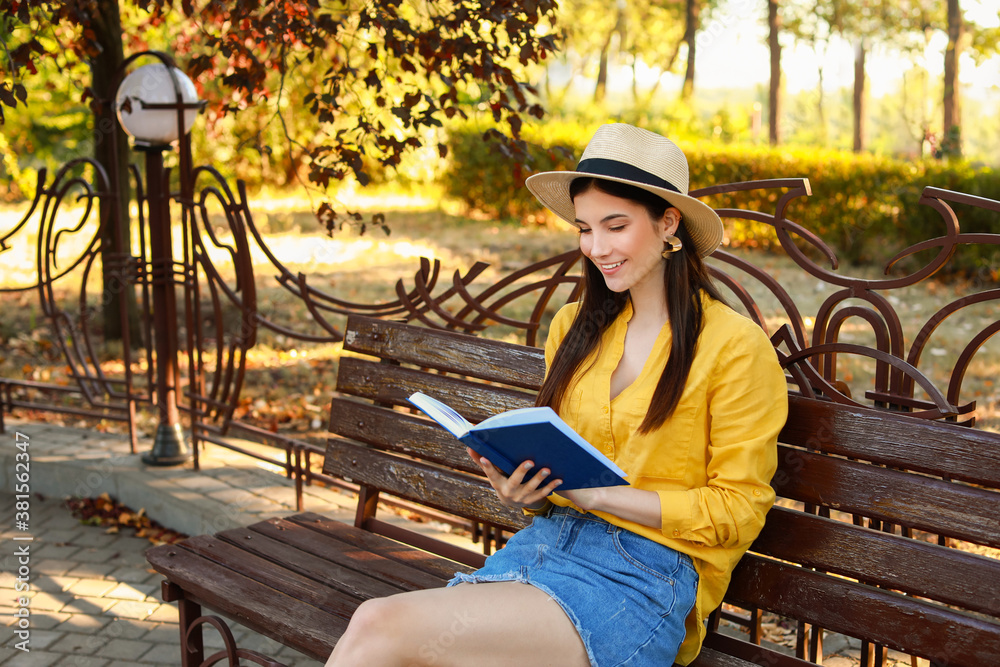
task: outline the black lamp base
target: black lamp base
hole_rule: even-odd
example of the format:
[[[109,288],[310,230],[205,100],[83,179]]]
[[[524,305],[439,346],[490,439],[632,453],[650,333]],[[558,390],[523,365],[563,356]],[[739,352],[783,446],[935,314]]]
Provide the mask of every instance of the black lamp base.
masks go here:
[[[153,447],[150,451],[142,455],[142,460],[146,465],[161,466],[172,466],[182,464],[190,460],[192,454],[185,438],[180,424],[171,425],[161,424],[158,427]]]

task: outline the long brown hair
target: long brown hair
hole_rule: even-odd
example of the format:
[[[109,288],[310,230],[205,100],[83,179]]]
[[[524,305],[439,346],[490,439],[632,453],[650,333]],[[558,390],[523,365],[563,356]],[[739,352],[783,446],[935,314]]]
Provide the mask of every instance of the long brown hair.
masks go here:
[[[676,408],[687,380],[695,353],[703,319],[702,294],[719,301],[724,300],[712,281],[706,265],[696,251],[682,221],[675,233],[684,246],[667,261],[664,277],[667,310],[672,333],[671,350],[665,367],[658,382],[648,411],[639,429],[643,434],[661,427]],[[609,289],[599,269],[590,260],[584,260],[581,307],[558,349],[536,400],[537,405],[559,408],[574,378],[587,359],[599,346],[603,334],[624,308],[629,298],[626,292],[617,293]],[[644,206],[653,220],[661,219],[670,205],[666,200],[641,188],[612,181],[587,177],[573,180],[570,187],[571,199],[592,188],[611,195],[630,200]]]

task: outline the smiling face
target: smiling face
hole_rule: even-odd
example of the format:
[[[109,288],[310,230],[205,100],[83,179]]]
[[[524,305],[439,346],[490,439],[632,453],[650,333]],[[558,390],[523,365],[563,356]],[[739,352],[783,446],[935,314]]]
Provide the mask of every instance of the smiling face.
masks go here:
[[[637,202],[608,194],[592,187],[574,197],[576,216],[575,223],[580,233],[580,247],[582,252],[601,272],[609,289],[615,292],[631,291],[633,298],[647,291],[659,292],[663,291],[663,273],[667,260],[662,257],[666,235],[675,233],[680,217],[677,209],[669,208],[660,220],[654,220],[645,206]]]

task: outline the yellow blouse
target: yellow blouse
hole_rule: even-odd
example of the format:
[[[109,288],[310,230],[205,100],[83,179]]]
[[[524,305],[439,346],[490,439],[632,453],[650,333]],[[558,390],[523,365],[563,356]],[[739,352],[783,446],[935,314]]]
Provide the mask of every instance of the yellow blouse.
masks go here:
[[[575,380],[558,411],[564,420],[626,472],[631,486],[659,493],[662,524],[659,530],[596,511],[603,519],[691,556],[700,578],[695,608],[686,621],[687,634],[676,661],[685,666],[696,658],[706,633],[704,617],[719,605],[728,586],[733,568],[762,529],[765,515],[775,500],[769,483],[777,464],[776,441],[787,415],[787,383],[771,344],[761,327],[724,304],[706,297],[702,331],[688,380],[677,409],[659,430],[642,435],[638,432],[669,354],[671,334],[669,323],[663,327],[652,352],[636,380],[611,401],[610,379],[622,356],[627,325],[632,315],[630,303],[604,334],[594,364]],[[577,311],[578,303],[563,307],[552,320],[546,346],[546,361],[549,366]],[[572,505],[571,501],[554,494],[550,500],[557,505]]]

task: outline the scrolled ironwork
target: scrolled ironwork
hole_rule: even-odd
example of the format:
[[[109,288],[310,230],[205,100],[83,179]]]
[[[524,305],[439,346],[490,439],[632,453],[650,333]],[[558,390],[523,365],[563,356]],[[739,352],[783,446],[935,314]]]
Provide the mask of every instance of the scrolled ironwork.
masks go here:
[[[0,410],[18,407],[41,409],[87,417],[103,418],[128,422],[134,451],[136,435],[134,430],[135,404],[149,400],[148,393],[138,387],[132,374],[133,351],[126,330],[122,345],[123,377],[111,377],[101,367],[95,314],[105,307],[114,293],[125,293],[136,283],[141,269],[128,250],[108,245],[107,239],[115,239],[120,221],[112,215],[112,207],[99,205],[109,192],[109,179],[102,165],[90,158],[77,158],[63,165],[55,174],[51,184],[46,185],[48,173],[45,169],[39,171],[36,191],[28,210],[15,227],[0,237],[0,252],[11,250],[15,237],[27,244],[35,236],[35,279],[32,284],[0,288],[4,294],[36,290],[40,308],[51,330],[51,342],[59,351],[65,363],[67,384],[0,377]],[[46,403],[33,402],[20,395],[36,393],[61,396],[73,395],[79,399],[80,406],[66,405],[61,401]],[[90,293],[92,272],[102,265],[103,285],[99,295]],[[63,298],[59,292],[74,288],[74,280],[80,281],[74,309],[66,306],[75,300]],[[121,323],[127,327],[127,298],[121,302]],[[71,247],[71,238],[82,239]]]
[[[217,630],[222,638],[224,648],[209,656],[199,663],[198,667],[213,667],[225,659],[230,667],[236,667],[242,664],[240,660],[246,660],[263,667],[287,667],[284,663],[276,661],[256,651],[237,647],[235,638],[227,624],[219,617],[215,615],[206,615],[194,619],[186,629],[184,635],[184,644],[181,649],[192,654],[200,650],[200,644],[192,641],[192,636],[196,631],[200,631],[202,625],[209,625]]]
[[[963,349],[950,375],[941,386],[919,368],[922,353],[940,325],[972,305],[996,303],[1000,298],[1000,290],[994,289],[966,295],[938,309],[920,329],[908,348],[903,322],[889,295],[922,282],[943,269],[960,244],[1000,245],[1000,234],[960,232],[958,217],[949,202],[978,207],[1000,214],[1000,202],[932,187],[924,188],[919,204],[931,206],[940,215],[944,235],[912,245],[893,256],[883,268],[887,276],[902,260],[932,248],[939,252],[904,276],[876,279],[839,274],[818,264],[794,241],[797,237],[821,253],[835,270],[840,264],[833,250],[818,237],[781,214],[792,197],[810,194],[807,180],[796,185],[797,178],[778,181],[763,181],[755,185],[789,188],[778,203],[774,215],[736,209],[718,209],[723,218],[742,218],[773,226],[781,249],[803,272],[802,278],[813,278],[823,285],[839,289],[827,296],[809,322],[787,290],[778,281],[758,267],[721,249],[712,256],[721,263],[739,269],[778,300],[787,328],[780,337],[790,349],[788,358],[810,367],[803,375],[809,377],[821,394],[833,400],[859,404],[844,392],[846,383],[838,377],[837,354],[874,360],[873,386],[863,394],[877,406],[906,412],[916,417],[957,420],[975,410],[975,402],[961,400],[961,384],[973,357],[998,330],[997,322],[986,325]],[[768,331],[765,319],[746,284],[713,266],[714,277],[729,288],[754,320]],[[875,339],[875,347],[841,344],[840,340],[843,329],[862,321]],[[715,187],[691,193],[700,196],[751,190],[755,183],[742,183]],[[926,400],[914,396],[918,386],[927,396]],[[972,418],[960,423],[973,425]]]

